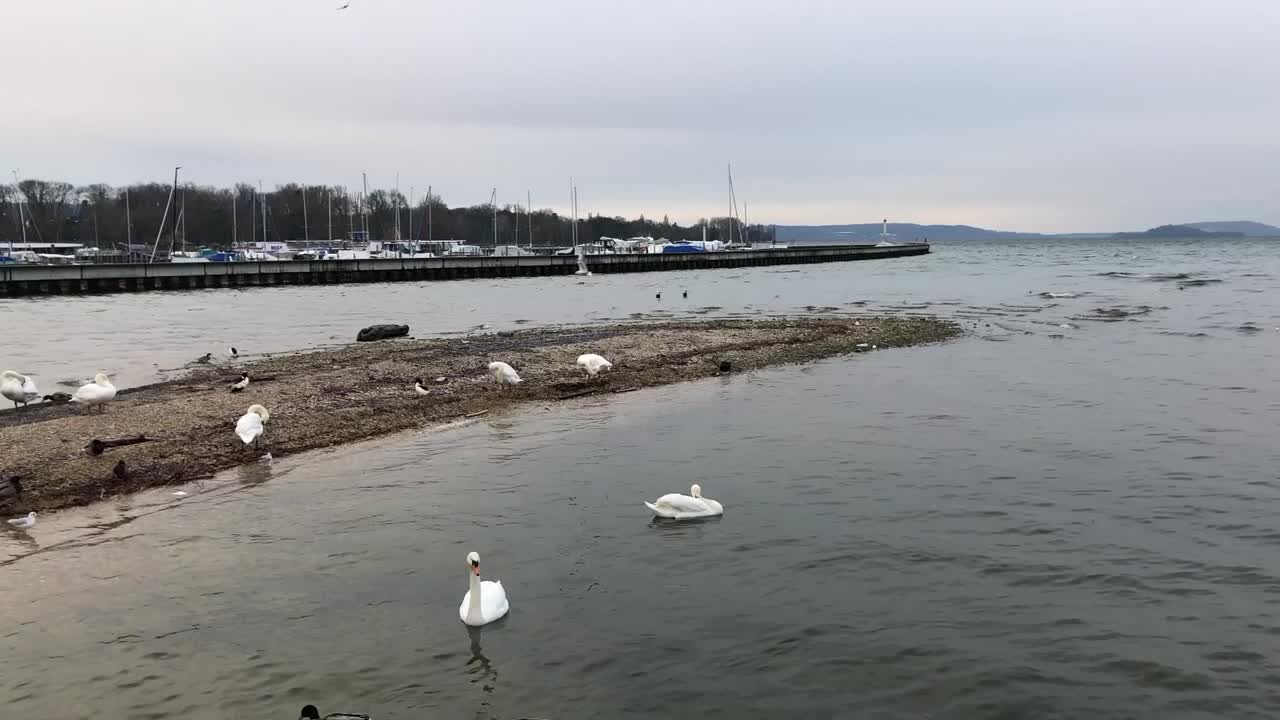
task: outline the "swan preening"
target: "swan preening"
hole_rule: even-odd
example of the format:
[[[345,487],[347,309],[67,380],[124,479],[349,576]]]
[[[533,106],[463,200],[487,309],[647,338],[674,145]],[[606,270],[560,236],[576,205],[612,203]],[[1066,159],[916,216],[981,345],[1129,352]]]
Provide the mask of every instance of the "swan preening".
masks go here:
[[[247,445],[252,443],[257,447],[259,438],[264,431],[264,424],[269,420],[270,414],[264,406],[255,404],[249,407],[245,415],[238,419],[234,433]]]
[[[691,496],[675,493],[667,494],[657,499],[655,503],[644,502],[646,506],[657,516],[670,519],[687,519],[718,516],[723,514],[723,506],[718,502],[709,498],[702,497],[700,484],[693,484],[690,490]]]
[[[36,523],[36,512],[32,511],[25,517],[7,520],[7,523],[13,527],[19,529],[27,529],[33,527]]]
[[[96,406],[100,408],[100,411],[105,411],[105,405],[115,397],[117,392],[106,375],[99,372],[95,377],[93,382],[80,387],[72,397],[72,401],[86,405],[91,409]]]
[[[250,379],[248,373],[242,373],[239,380],[230,387],[230,392],[235,393],[241,392],[247,388],[250,383]]]
[[[459,611],[461,621],[469,626],[482,626],[493,622],[505,616],[509,610],[509,605],[505,591],[500,581],[480,581],[480,556],[475,552],[470,552],[466,558],[469,571],[469,590],[464,596]]]
[[[584,370],[589,378],[594,378],[602,371],[611,369],[613,365],[603,357],[597,354],[584,354],[577,358],[576,365],[583,370]]]
[[[370,720],[370,716],[361,714],[343,713],[333,713],[322,717],[315,705],[307,705],[302,708],[300,716],[300,720]]]
[[[489,363],[488,368],[495,382],[502,387],[513,387],[523,381],[518,374],[509,364],[499,361]]]
[[[33,380],[27,376],[12,370],[6,370],[0,376],[0,394],[14,403],[15,408],[20,404],[24,406],[35,400],[39,400],[41,396]]]

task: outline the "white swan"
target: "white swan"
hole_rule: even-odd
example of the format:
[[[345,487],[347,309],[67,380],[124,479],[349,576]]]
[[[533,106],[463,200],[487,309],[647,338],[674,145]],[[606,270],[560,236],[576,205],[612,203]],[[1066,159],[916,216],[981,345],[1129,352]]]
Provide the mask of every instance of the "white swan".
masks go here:
[[[32,511],[26,517],[7,520],[7,523],[17,529],[27,529],[33,527],[36,523],[36,512]]]
[[[614,366],[610,362],[600,355],[596,354],[584,354],[577,357],[576,365],[583,370],[584,370],[589,378],[594,378],[602,371],[609,370]]]
[[[256,404],[249,407],[245,415],[238,419],[234,433],[247,445],[251,443],[257,446],[259,437],[264,433],[264,425],[269,419],[270,415],[265,407]]]
[[[700,485],[694,483],[691,487],[691,496],[675,493],[665,495],[657,499],[655,503],[644,502],[647,507],[660,517],[672,519],[685,519],[718,516],[723,514],[723,507],[719,502],[702,496]]]
[[[493,622],[505,616],[509,610],[509,605],[505,591],[500,581],[480,581],[480,556],[475,551],[467,554],[467,562],[469,569],[469,590],[464,596],[459,611],[461,621],[469,626],[482,626]]]
[[[513,387],[523,381],[516,371],[509,364],[499,361],[489,363],[488,368],[496,383],[500,386],[505,387],[509,386]]]
[[[29,377],[15,371],[8,370],[0,374],[0,395],[14,402],[15,409],[19,404],[24,406],[33,401],[40,399],[40,394],[33,380]]]
[[[117,391],[105,374],[99,372],[95,377],[93,382],[80,387],[72,397],[72,401],[85,404],[91,409],[97,405],[104,413],[106,404],[115,398]]]

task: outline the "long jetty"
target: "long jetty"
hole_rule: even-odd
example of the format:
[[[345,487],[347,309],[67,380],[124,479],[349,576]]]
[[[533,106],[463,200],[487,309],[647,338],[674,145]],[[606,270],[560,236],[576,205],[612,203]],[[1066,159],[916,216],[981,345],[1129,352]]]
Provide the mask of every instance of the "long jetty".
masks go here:
[[[55,294],[76,294],[290,285],[471,279],[575,274],[579,269],[577,255],[502,256],[246,262],[209,262],[138,264],[48,265],[0,265],[0,297]],[[657,253],[586,255],[587,266],[591,273],[644,272],[835,262],[905,257],[930,253],[928,243],[878,247],[869,245],[812,246],[705,253]]]

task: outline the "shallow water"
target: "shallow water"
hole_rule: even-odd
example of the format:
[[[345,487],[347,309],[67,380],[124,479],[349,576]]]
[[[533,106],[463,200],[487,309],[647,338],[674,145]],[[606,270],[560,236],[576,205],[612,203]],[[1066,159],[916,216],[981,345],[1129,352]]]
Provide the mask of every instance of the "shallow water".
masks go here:
[[[1269,242],[1117,244],[1109,243],[941,245],[930,258],[793,268],[554,279],[68,298],[0,303],[0,317],[40,317],[14,364],[54,377],[87,375],[76,357],[91,356],[138,383],[157,375],[137,358],[191,358],[233,334],[225,318],[247,318],[234,332],[258,353],[347,338],[366,322],[407,318],[419,333],[650,314],[658,310],[719,316],[815,310],[941,313],[976,324],[970,338],[942,346],[882,352],[631,393],[244,467],[172,497],[170,488],[42,518],[31,534],[0,533],[5,664],[0,699],[17,717],[294,717],[304,702],[391,717],[778,717],[992,718],[1265,717],[1278,714],[1280,532],[1273,515],[1280,488],[1274,426],[1280,411],[1280,256]],[[503,623],[471,633],[457,621],[469,549],[481,552],[486,576],[506,584],[513,612]],[[695,483],[727,507],[723,520],[655,525],[639,501]],[[140,312],[169,327],[84,341],[96,314],[133,318]]]

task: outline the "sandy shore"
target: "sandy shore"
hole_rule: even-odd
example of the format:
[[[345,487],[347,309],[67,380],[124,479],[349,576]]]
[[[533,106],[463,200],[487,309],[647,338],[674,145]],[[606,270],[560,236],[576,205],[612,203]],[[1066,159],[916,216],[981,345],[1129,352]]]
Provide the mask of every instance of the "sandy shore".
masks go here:
[[[547,403],[592,394],[616,393],[716,375],[720,361],[729,360],[735,372],[856,352],[860,343],[874,344],[881,350],[941,341],[960,335],[959,327],[947,321],[918,318],[806,319],[686,322],[549,328],[449,339],[401,340],[356,344],[335,349],[282,355],[228,366],[200,366],[176,380],[124,390],[103,414],[88,414],[81,406],[43,404],[0,412],[0,476],[18,475],[24,487],[22,497],[8,505],[11,512],[38,511],[88,503],[122,493],[194,480],[251,461],[268,450],[276,457],[446,422],[479,413],[496,413],[526,403]],[[245,446],[232,433],[236,419],[253,403],[265,405],[271,413],[261,452]],[[492,359],[513,364],[525,382],[512,391],[499,391],[485,369]],[[614,362],[614,370],[590,382],[573,366],[578,354],[597,352]],[[84,451],[89,440],[144,435],[153,441],[110,449],[97,458]],[[241,370],[252,378],[248,391],[232,395],[227,388]],[[413,381],[420,376],[432,391],[424,398],[413,391]],[[128,476],[120,478],[112,472],[118,461],[124,461]]]

